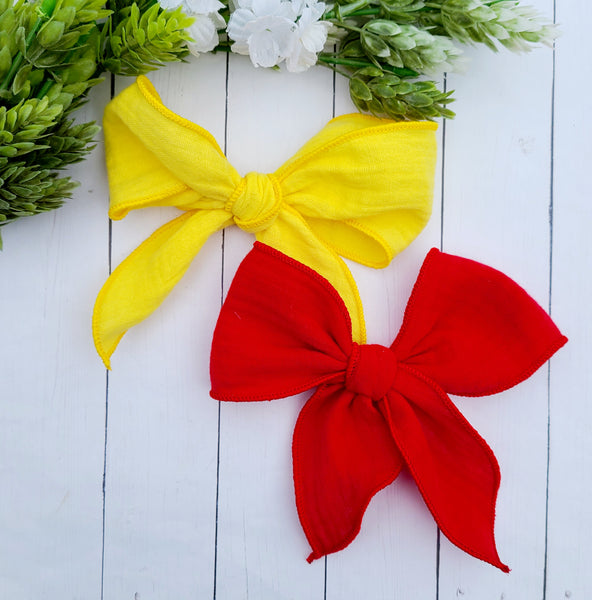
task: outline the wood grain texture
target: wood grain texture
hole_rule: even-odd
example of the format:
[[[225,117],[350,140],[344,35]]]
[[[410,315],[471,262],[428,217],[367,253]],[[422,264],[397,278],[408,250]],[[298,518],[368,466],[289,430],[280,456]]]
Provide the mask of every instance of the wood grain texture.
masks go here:
[[[552,273],[552,314],[571,340],[561,353],[551,361],[550,382],[550,451],[547,579],[546,598],[592,598],[592,582],[589,577],[582,577],[592,563],[590,491],[589,487],[592,458],[592,438],[590,434],[592,419],[592,371],[590,367],[592,328],[590,309],[592,298],[592,253],[588,228],[592,220],[592,209],[587,171],[592,152],[591,129],[587,108],[589,103],[579,91],[581,82],[590,82],[592,74],[590,62],[581,59],[589,53],[587,25],[592,17],[592,8],[588,2],[557,3],[557,18],[563,33],[557,43],[554,123],[553,250]]]
[[[70,169],[71,176],[84,182],[61,210],[20,220],[3,229],[4,249],[0,258],[1,297],[0,328],[2,332],[0,392],[0,469],[3,489],[0,499],[0,597],[17,599],[42,598],[99,598],[101,586],[103,443],[105,427],[105,371],[97,362],[89,329],[97,278],[107,274],[108,228],[101,199],[107,194],[102,139],[85,163]],[[89,103],[79,111],[81,120],[99,120],[108,97],[108,88],[93,89]]]
[[[364,517],[360,534],[347,549],[328,558],[327,575],[327,598],[333,600],[352,600],[368,597],[378,600],[397,598],[421,598],[427,600],[435,599],[437,591],[437,528],[427,509],[413,480],[407,473],[403,473],[394,483],[381,492],[372,500]],[[425,255],[431,247],[440,247],[442,126],[438,133],[439,151],[432,218],[417,239],[386,268],[382,270],[370,269],[354,263],[348,263],[358,285],[365,312],[368,342],[390,345],[396,336],[402,322],[405,307]],[[336,81],[336,114],[343,114],[355,110],[349,98],[346,80],[338,77]]]
[[[307,565],[309,548],[295,512],[290,443],[296,418],[309,394],[272,402],[218,404],[209,397],[209,350],[216,317],[235,272],[254,238],[234,227],[211,237],[181,282],[155,313],[125,336],[114,356],[108,378],[91,344],[90,317],[96,294],[111,268],[177,211],[156,208],[137,211],[110,226],[107,218],[108,194],[101,143],[90,159],[71,171],[83,184],[61,211],[17,222],[3,229],[0,365],[0,465],[5,490],[0,501],[0,598],[21,599],[165,600],[194,598],[220,600],[408,600],[538,600],[589,599],[592,517],[586,501],[591,491],[590,339],[592,334],[589,224],[592,218],[585,167],[592,154],[586,110],[591,82],[585,29],[592,19],[590,5],[582,0],[530,0],[547,16],[556,12],[563,31],[555,55],[547,48],[522,56],[467,48],[471,61],[467,75],[448,75],[445,85],[455,89],[457,118],[438,128],[439,153],[432,220],[418,238],[383,271],[349,263],[365,307],[369,342],[389,344],[399,329],[407,299],[427,250],[433,246],[485,262],[509,274],[551,313],[571,342],[546,366],[514,389],[492,397],[453,400],[494,449],[503,472],[495,527],[500,554],[513,570],[507,576],[456,549],[439,533],[411,478],[405,474],[371,501],[357,539],[344,551]],[[320,67],[300,76],[252,68],[245,56],[202,56],[150,75],[166,106],[210,130],[239,172],[275,170],[334,116],[352,111],[345,80]],[[98,119],[111,91],[107,83],[95,90],[84,116]],[[116,92],[131,81],[117,81]]]
[[[322,598],[324,591],[324,560],[309,566],[305,560],[310,551],[297,517],[293,490],[291,460],[291,437],[298,413],[303,402],[304,396],[270,402],[226,403],[221,406],[219,534],[218,541],[218,598],[231,600],[242,598]],[[287,73],[251,68],[247,57],[231,56],[229,64],[227,154],[229,159],[243,176],[250,171],[273,172],[290,157],[332,117],[332,79],[329,71],[319,70],[312,74],[307,86],[303,86]],[[241,260],[251,248],[254,236],[231,227],[225,232],[224,255],[224,288],[226,292]]]
[[[209,397],[209,348],[214,325],[220,306],[221,272],[221,234],[216,234],[208,241],[184,278],[154,314],[124,337],[113,359],[113,371],[109,377],[109,411],[107,443],[104,596],[113,598],[154,597],[158,598],[210,596],[213,589],[215,546],[218,407]],[[179,64],[151,76],[165,104],[175,111],[207,128],[219,139],[223,136],[225,116],[225,61],[223,56],[209,56],[190,66],[193,75],[188,78]],[[149,209],[130,214],[124,221],[113,224],[113,267],[154,230],[177,214],[175,210]],[[117,84],[120,89],[131,82],[124,80]]]
[[[446,127],[443,214],[443,250],[476,259],[501,270],[517,281],[546,309],[549,303],[550,224],[549,219],[551,169],[550,138],[551,134],[553,58],[551,50],[545,49],[519,57],[503,51],[497,56],[479,49],[468,52],[479,69],[471,69],[470,77],[450,76],[447,83],[456,91],[458,117]],[[502,480],[497,504],[496,537],[501,558],[513,569],[508,576],[482,563],[467,560],[466,556],[443,539],[442,544],[439,589],[443,599],[458,593],[467,598],[517,598],[537,600],[543,596],[544,581],[547,468],[547,430],[548,410],[547,368],[542,368],[528,380],[508,391],[491,397],[454,399],[462,412],[492,447],[500,465]],[[551,2],[534,3],[545,14],[552,14]]]

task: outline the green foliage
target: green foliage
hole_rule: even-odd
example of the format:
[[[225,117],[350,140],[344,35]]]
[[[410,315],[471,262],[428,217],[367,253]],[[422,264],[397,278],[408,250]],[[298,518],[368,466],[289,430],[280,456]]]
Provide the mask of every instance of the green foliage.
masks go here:
[[[482,2],[478,0],[446,0],[441,3],[441,9],[432,13],[425,13],[421,21],[427,26],[436,26],[436,30],[463,43],[482,43],[497,52],[498,43],[513,51],[528,51],[536,42],[551,46],[557,31],[552,24],[545,23],[536,10],[528,6],[520,6],[517,0],[490,2]]]
[[[99,128],[93,123],[75,124],[69,115],[86,102],[89,89],[101,81],[101,76],[105,71],[125,75],[137,75],[157,68],[167,62],[181,60],[187,54],[186,43],[189,38],[184,29],[192,22],[179,11],[164,11],[152,0],[116,0],[47,0],[0,0],[0,226],[23,216],[28,216],[57,208],[69,196],[77,184],[59,172],[69,165],[83,159],[93,147],[93,139]]]
[[[104,63],[105,68],[114,73],[124,75],[134,75],[159,68],[165,63],[178,60],[188,53],[185,45],[190,39],[185,30],[193,21],[185,16],[179,7],[174,11],[163,12],[156,3],[142,13],[136,4],[132,4],[125,19],[121,20],[109,36]]]
[[[392,74],[386,73],[374,66],[363,68],[355,72],[350,80],[350,92],[352,99],[359,110],[381,116],[385,115],[396,120],[422,120],[440,117],[451,118],[455,115],[445,106],[452,101],[450,92],[441,92],[433,81],[409,81]]]
[[[452,101],[451,92],[444,93],[438,89],[434,81],[424,79],[443,72],[457,69],[461,64],[459,57],[463,54],[454,41],[466,44],[483,44],[496,52],[500,45],[514,51],[527,51],[535,44],[552,44],[556,31],[554,26],[544,22],[535,10],[514,0],[356,0],[352,2],[340,1],[323,17],[334,24],[332,35],[336,43],[336,51],[320,53],[319,62],[332,68],[350,79],[350,95],[358,109],[399,120],[414,119],[452,118],[455,114],[446,107]]]

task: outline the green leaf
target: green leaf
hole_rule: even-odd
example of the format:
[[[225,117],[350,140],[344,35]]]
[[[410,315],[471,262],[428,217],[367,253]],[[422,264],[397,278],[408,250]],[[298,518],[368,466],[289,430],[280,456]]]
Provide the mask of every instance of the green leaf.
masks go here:
[[[456,116],[456,113],[449,109],[440,107],[439,110],[440,115],[445,118],[452,119]]]
[[[371,66],[364,67],[356,71],[354,74],[355,77],[367,76],[370,77],[381,77],[383,74],[383,70],[374,66],[370,65]]]
[[[49,48],[58,43],[63,35],[65,26],[63,22],[52,20],[45,24],[41,29],[37,37],[38,42],[45,48]]]
[[[373,97],[372,100],[367,103],[368,105],[368,110],[372,113],[376,115],[381,115],[384,111],[383,107],[381,103],[378,99]]]
[[[399,85],[398,83],[396,90],[398,95],[405,95],[410,93],[414,91],[415,89],[414,85],[410,82],[402,81]]]
[[[18,152],[16,148],[14,148],[11,146],[0,146],[0,156],[8,157],[12,157],[16,156]]]
[[[406,95],[405,100],[409,103],[416,107],[426,107],[432,105],[432,99],[428,95],[421,93],[417,92],[415,93],[411,93]]]
[[[18,95],[25,87],[30,71],[31,73],[32,65],[27,64],[21,68],[17,73],[14,79],[11,87],[13,94]]]
[[[22,127],[28,120],[32,112],[34,107],[32,101],[26,101],[23,105],[19,111],[18,118],[18,122],[17,120],[18,125]]]
[[[8,31],[14,28],[16,21],[16,17],[14,9],[13,9],[9,0],[4,0],[0,2],[0,26],[3,30]]]
[[[27,50],[25,29],[23,26],[19,26],[15,33],[15,40],[17,49],[21,52],[21,54],[25,55]]]
[[[73,6],[65,6],[56,11],[53,16],[55,20],[60,21],[64,23],[65,28],[69,28],[72,24],[77,14],[76,8]]]
[[[4,77],[10,69],[12,62],[12,56],[10,51],[8,47],[4,46],[0,51],[0,77]]]
[[[380,82],[381,84],[390,86],[400,84],[401,80],[398,76],[390,74],[387,74],[380,77]],[[378,83],[378,81],[375,82]]]
[[[428,91],[436,91],[436,87],[433,81],[421,81],[415,83],[415,90],[419,92]]]
[[[360,37],[362,45],[368,55],[378,57],[385,57],[390,56],[390,50],[387,44],[379,37],[366,31],[362,31]]]
[[[392,50],[389,57],[386,58],[386,62],[390,65],[397,68],[404,68],[405,66],[399,55],[397,51],[393,50]]]
[[[350,94],[354,97],[365,102],[369,102],[373,97],[371,92],[367,85],[360,79],[356,78],[352,78],[350,81]]]
[[[398,35],[388,39],[388,44],[395,49],[400,50],[409,50],[415,48],[416,44],[415,40],[411,36],[403,35]]]
[[[401,32],[401,27],[392,21],[381,19],[376,19],[371,21],[370,21],[364,25],[364,30],[368,31],[379,36],[386,36],[388,37],[396,35]]]
[[[10,131],[14,131],[18,116],[18,105],[6,112],[6,118],[5,127]]]
[[[396,93],[393,88],[386,85],[377,85],[372,87],[372,91],[378,96],[382,98],[390,98],[395,97]]]
[[[383,102],[383,105],[386,107],[389,114],[400,115],[405,115],[407,111],[407,107],[405,103],[397,99],[393,98],[392,99],[388,99]]]

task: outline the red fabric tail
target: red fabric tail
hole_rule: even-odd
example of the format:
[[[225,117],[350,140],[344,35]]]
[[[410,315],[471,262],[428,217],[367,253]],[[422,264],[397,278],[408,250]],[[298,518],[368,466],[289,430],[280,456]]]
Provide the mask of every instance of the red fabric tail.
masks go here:
[[[499,467],[491,449],[456,408],[443,390],[424,376],[401,364],[397,376],[396,390],[391,391],[380,405],[395,441],[429,509],[441,530],[450,541],[466,552],[507,572],[509,568],[500,561],[494,539],[495,504],[500,481]]]
[[[293,440],[293,457],[296,503],[301,523],[313,551],[308,562],[344,548],[358,535],[364,513],[372,497],[396,478],[402,467],[402,458],[393,441],[387,424],[372,400],[344,389],[342,385],[327,384],[319,388],[302,409],[295,428]]]

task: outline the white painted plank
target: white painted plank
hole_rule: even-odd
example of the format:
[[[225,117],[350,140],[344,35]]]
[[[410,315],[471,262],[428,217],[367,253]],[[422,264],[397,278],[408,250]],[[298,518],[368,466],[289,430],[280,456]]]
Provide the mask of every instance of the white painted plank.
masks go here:
[[[71,200],[57,211],[19,220],[3,228],[4,250],[0,256],[0,276],[3,286],[0,314],[2,376],[0,386],[0,469],[3,486],[0,503],[0,597],[18,600],[33,598],[100,598],[102,531],[102,482],[105,411],[105,370],[96,362],[90,332],[95,277],[107,273],[107,250],[108,230],[101,203],[106,187],[102,157],[102,140],[84,163],[68,170],[71,177],[82,182]],[[92,91],[90,102],[76,114],[81,121],[99,120],[110,89],[105,83]]]
[[[501,270],[517,281],[543,306],[548,306],[549,274],[549,235],[548,214],[550,171],[550,145],[552,54],[547,48],[518,57],[504,51],[495,56],[484,49],[469,51],[472,59],[469,76],[451,76],[448,80],[458,99],[454,107],[458,115],[446,130],[443,250],[478,260]],[[541,598],[544,578],[547,447],[547,370],[543,367],[532,377],[512,390],[490,397],[465,399],[455,398],[456,404],[494,450],[500,465],[502,480],[497,505],[496,536],[500,556],[513,570],[507,575],[463,553],[442,537],[440,569],[440,596],[445,598],[459,596],[478,599],[519,598],[526,600]],[[552,14],[552,3],[543,0],[532,3],[548,15]]]
[[[109,386],[104,588],[106,598],[173,598],[208,597],[213,594],[214,572],[218,409],[215,402],[209,398],[209,352],[212,333],[220,307],[221,283],[221,234],[216,234],[208,241],[182,280],[156,312],[126,335],[113,357]],[[208,129],[222,144],[224,133],[226,56],[201,56],[185,65],[172,65],[150,76],[164,103],[174,111]],[[176,214],[175,210],[145,209],[131,214],[122,221],[113,224],[113,267],[154,230]],[[124,80],[119,82],[120,90],[132,80]]]
[[[272,403],[222,404],[218,560],[215,566],[216,469],[218,404],[209,398],[208,364],[211,335],[221,302],[221,236],[214,236],[164,307],[125,337],[113,360],[114,372],[110,375],[104,598],[211,598],[216,568],[217,599],[323,598],[324,562],[305,563],[308,547],[294,507],[290,446],[294,422],[307,394]],[[101,584],[102,480],[105,407],[105,374],[90,339],[90,315],[96,293],[106,277],[108,246],[106,181],[100,151],[72,172],[84,181],[74,200],[58,212],[20,221],[3,229],[5,249],[0,258],[3,287],[0,316],[3,331],[0,460],[5,491],[0,502],[0,596],[9,598],[99,598]],[[591,522],[586,500],[590,492],[589,396],[590,267],[588,182],[581,162],[592,156],[584,110],[590,81],[583,27],[591,21],[590,6],[581,0],[559,0],[559,18],[563,31],[558,50],[555,143],[553,317],[571,340],[551,363],[551,442],[546,596],[544,587],[546,474],[547,376],[545,369],[512,391],[490,398],[458,400],[458,405],[494,448],[503,472],[496,531],[500,552],[514,570],[505,576],[441,541],[439,597],[476,599],[590,598]],[[444,250],[475,258],[508,272],[545,306],[548,302],[549,248],[547,213],[550,181],[551,55],[546,49],[525,57],[476,51],[468,75],[448,81],[456,90],[458,118],[446,128],[444,216]],[[410,478],[404,476],[371,502],[359,535],[349,548],[327,559],[327,599],[436,598],[437,543],[435,526]],[[229,83],[228,152],[238,171],[273,170],[332,117],[332,74],[319,68],[300,76],[252,69],[245,58],[233,56]],[[428,247],[439,244],[439,193],[433,218],[423,235],[384,272],[351,265],[366,309],[369,341],[388,344],[398,329],[406,300]],[[223,143],[225,115],[225,55],[165,69],[152,77],[168,106],[206,127]],[[155,209],[131,215],[113,226],[113,267],[174,212]],[[226,233],[224,290],[253,239],[234,228]],[[103,86],[87,110],[99,119],[109,86]],[[348,112],[345,82],[337,80],[336,113]],[[550,0],[535,3],[550,15]]]
[[[324,589],[324,565],[322,560],[309,565],[305,560],[310,551],[297,517],[292,480],[291,439],[297,416],[307,394],[273,402],[222,404],[220,451],[220,485],[217,598],[232,600],[249,597],[271,600],[282,598],[322,598]],[[228,157],[242,175],[250,171],[272,172],[295,153],[308,139],[323,127],[332,115],[332,76],[327,70],[315,69],[302,75],[253,69],[245,57],[231,56],[229,76],[228,129]],[[238,265],[253,243],[253,236],[234,228],[226,231],[224,248],[225,264],[224,285],[227,290]]]
[[[592,372],[590,368],[592,325],[590,307],[592,300],[590,226],[592,219],[588,166],[592,153],[591,130],[588,111],[592,77],[592,68],[589,60],[582,59],[590,54],[588,25],[592,19],[592,8],[589,2],[560,0],[557,4],[557,18],[563,33],[557,43],[556,68],[554,170],[554,204],[552,300],[552,314],[571,341],[551,363],[551,428],[547,572],[546,598],[581,599],[592,597],[592,583],[590,579],[592,518],[590,507],[590,473],[592,469],[592,439],[589,432],[592,419]]]
[[[371,502],[365,514],[360,533],[347,549],[328,558],[327,579],[327,598],[331,600],[354,600],[365,597],[377,600],[396,598],[418,598],[428,600],[436,597],[437,529],[411,477],[404,471],[394,483],[376,496]],[[440,220],[441,164],[436,167],[435,192],[432,218],[420,236],[385,269],[375,270],[348,261],[358,286],[365,311],[368,343],[391,344],[399,330],[407,301],[425,255],[431,247],[440,245]],[[338,76],[336,80],[336,114],[344,114],[355,110],[349,98],[347,79]]]

